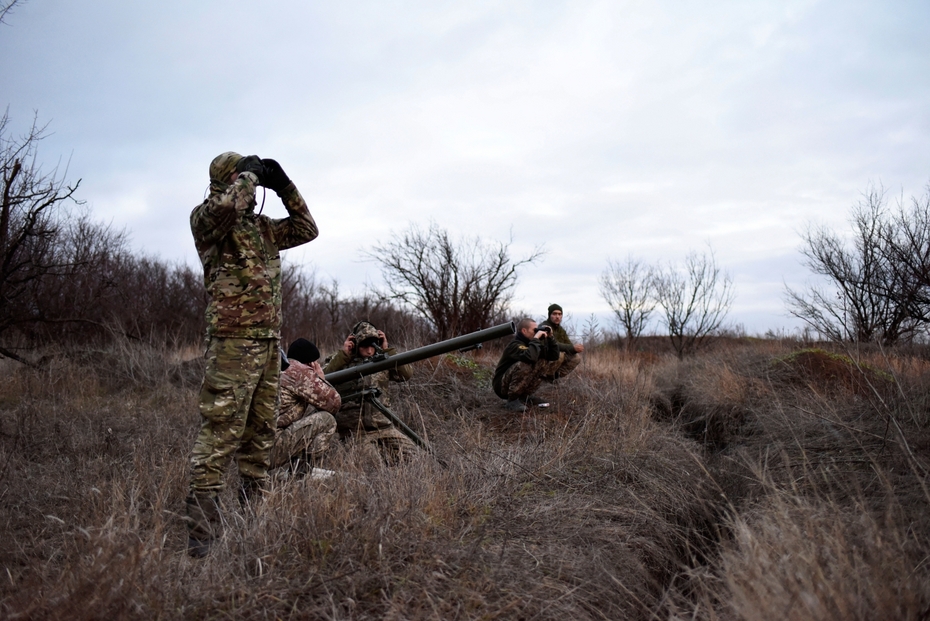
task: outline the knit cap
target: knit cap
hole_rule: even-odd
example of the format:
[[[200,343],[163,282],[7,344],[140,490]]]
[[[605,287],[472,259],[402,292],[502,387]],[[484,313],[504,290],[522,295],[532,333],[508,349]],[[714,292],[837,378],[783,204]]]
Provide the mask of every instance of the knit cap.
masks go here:
[[[287,353],[287,357],[298,361],[304,364],[308,365],[316,361],[320,358],[320,353],[318,349],[313,343],[306,339],[302,338],[298,338],[290,344]]]

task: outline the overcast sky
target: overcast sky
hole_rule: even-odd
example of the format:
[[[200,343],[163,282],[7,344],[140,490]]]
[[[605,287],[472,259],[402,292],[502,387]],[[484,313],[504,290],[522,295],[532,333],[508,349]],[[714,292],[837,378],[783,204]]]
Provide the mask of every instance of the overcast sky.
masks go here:
[[[122,0],[27,0],[0,24],[0,105],[7,105],[15,129],[23,131],[36,113],[53,134],[41,144],[40,158],[48,168],[62,161],[96,218],[128,231],[138,252],[197,264],[187,216],[205,194],[210,159],[227,149],[279,159],[306,199],[322,231],[318,240],[284,255],[355,292],[381,281],[378,267],[361,256],[365,248],[412,223],[435,223],[457,235],[493,241],[510,239],[516,259],[544,244],[546,258],[522,272],[513,306],[541,316],[550,302],[560,301],[577,329],[592,312],[607,326],[608,310],[596,283],[609,258],[640,257],[651,262],[674,261],[710,245],[734,279],[737,297],[731,318],[752,333],[795,325],[783,309],[784,282],[799,287],[809,278],[800,262],[798,233],[811,220],[844,229],[849,210],[870,183],[883,183],[893,196],[923,194],[930,172],[930,2],[852,0],[596,2],[583,1],[351,2],[192,0],[139,3]],[[277,217],[286,213],[272,192],[264,212]]]

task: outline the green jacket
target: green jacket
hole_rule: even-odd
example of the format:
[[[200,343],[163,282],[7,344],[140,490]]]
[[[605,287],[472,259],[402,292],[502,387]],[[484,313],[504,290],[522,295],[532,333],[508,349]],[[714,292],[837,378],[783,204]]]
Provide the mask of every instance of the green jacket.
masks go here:
[[[547,319],[539,324],[541,326],[549,326],[552,330],[552,337],[558,344],[558,350],[567,354],[575,354],[574,345],[565,330],[561,325],[556,325],[552,323]]]
[[[249,172],[242,172],[236,181],[223,190],[212,189],[209,197],[191,212],[190,222],[195,244],[204,269],[204,283],[210,298],[206,312],[207,336],[261,339],[280,337],[281,316],[281,260],[279,251],[309,242],[318,236],[318,228],[303,198],[292,183],[279,194],[289,214],[285,219],[275,219],[254,213],[257,177]]]
[[[361,427],[367,431],[386,428],[394,424],[367,400],[351,399],[347,401],[346,397],[368,388],[380,388],[382,393],[378,400],[390,408],[390,402],[386,390],[389,382],[406,382],[412,377],[412,369],[408,364],[397,368],[379,372],[362,378],[346,381],[335,386],[343,400],[341,408],[334,416],[337,422],[337,429],[342,434],[350,433]],[[365,359],[358,356],[348,357],[343,350],[339,350],[328,360],[323,368],[325,375],[342,369],[354,367],[364,363]],[[391,356],[396,354],[396,348],[387,348],[384,353]]]
[[[546,360],[557,360],[559,351],[554,339],[528,339],[519,332],[515,337],[505,348],[496,368],[492,382],[492,388],[499,397],[506,398],[503,387],[502,381],[505,374],[510,367],[520,362],[535,364],[541,357]]]

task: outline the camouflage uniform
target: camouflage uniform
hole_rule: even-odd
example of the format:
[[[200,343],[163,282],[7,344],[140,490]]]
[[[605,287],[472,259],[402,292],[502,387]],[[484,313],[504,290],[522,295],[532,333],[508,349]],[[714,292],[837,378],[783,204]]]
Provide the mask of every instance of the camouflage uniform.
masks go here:
[[[276,435],[270,467],[275,468],[289,463],[291,458],[305,454],[313,457],[322,454],[329,448],[331,440],[336,431],[336,421],[333,416],[341,406],[341,397],[334,387],[316,374],[312,367],[291,358],[289,367],[282,372],[280,382],[280,401]]]
[[[492,384],[495,394],[504,399],[510,400],[528,397],[537,390],[544,377],[553,376],[558,370],[560,363],[559,353],[556,342],[550,338],[540,340],[535,338],[529,339],[518,332],[515,337],[505,348],[496,368]]]
[[[405,365],[394,369],[379,372],[356,380],[351,380],[337,385],[336,389],[343,398],[342,406],[335,416],[339,435],[342,440],[354,435],[374,457],[380,451],[381,456],[389,463],[397,462],[416,450],[416,444],[404,434],[367,398],[345,400],[346,397],[368,388],[379,388],[382,392],[378,400],[390,409],[390,403],[386,390],[390,381],[401,382],[408,381],[413,375],[409,366]],[[366,360],[355,354],[350,357],[340,350],[329,359],[324,367],[325,374],[363,364]],[[369,324],[363,322],[355,334],[358,343],[377,335],[377,330]],[[383,352],[389,356],[396,353],[396,348],[389,348]]]
[[[550,380],[567,375],[579,365],[581,361],[581,356],[575,351],[574,346],[565,329],[559,324],[555,324],[548,319],[542,322],[539,326],[549,326],[552,330],[551,338],[557,343],[560,354],[559,357],[560,364],[556,372],[545,379]]]
[[[201,428],[192,451],[190,492],[188,506],[192,538],[207,542],[215,536],[218,517],[216,497],[223,487],[223,475],[231,456],[235,453],[245,492],[255,489],[265,480],[274,438],[276,402],[280,370],[279,345],[281,318],[281,261],[279,251],[311,241],[318,236],[318,228],[297,188],[291,183],[278,193],[290,216],[279,220],[254,213],[257,175],[243,171],[233,183],[227,183],[242,156],[228,151],[214,159],[210,166],[210,195],[190,213],[191,229],[204,270],[204,283],[210,298],[206,313],[207,328],[206,369],[200,396]]]

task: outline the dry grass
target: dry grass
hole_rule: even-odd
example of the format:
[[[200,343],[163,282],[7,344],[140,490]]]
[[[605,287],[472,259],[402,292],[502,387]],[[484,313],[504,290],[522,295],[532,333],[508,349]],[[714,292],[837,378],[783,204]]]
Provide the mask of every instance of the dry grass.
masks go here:
[[[504,411],[487,386],[494,353],[420,363],[415,381],[397,389],[393,403],[413,427],[426,432],[445,464],[424,456],[392,469],[364,461],[351,445],[337,449],[327,463],[341,475],[330,480],[280,479],[254,513],[242,513],[230,492],[225,498],[226,534],[208,558],[196,562],[185,555],[186,534],[181,519],[189,450],[196,430],[197,363],[178,366],[176,353],[136,345],[84,355],[58,351],[43,369],[8,368],[0,390],[0,617],[12,619],[182,618],[317,619],[769,619],[926,618],[930,611],[926,478],[930,366],[921,358],[870,354],[861,360],[894,376],[893,390],[868,391],[784,379],[771,364],[791,352],[790,344],[763,342],[722,347],[693,360],[592,351],[573,377],[543,389],[553,407],[520,415]]]

